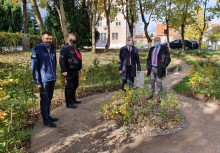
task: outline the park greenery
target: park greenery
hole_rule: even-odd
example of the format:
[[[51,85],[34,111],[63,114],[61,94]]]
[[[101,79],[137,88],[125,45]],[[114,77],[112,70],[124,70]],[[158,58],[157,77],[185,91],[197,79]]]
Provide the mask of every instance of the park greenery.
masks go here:
[[[190,51],[182,53],[175,51],[173,51],[173,55],[179,57],[191,66],[192,68],[188,76],[181,81],[180,83],[175,86],[174,85],[174,90],[179,93],[182,93],[188,95],[192,95],[196,96],[199,95],[203,95],[203,98],[207,99],[208,98],[216,99],[220,100],[220,90],[218,90],[218,89],[220,85],[220,67],[219,69],[220,64],[219,61],[220,57],[220,53],[219,51],[215,51],[203,50],[202,51],[198,50],[199,51]]]
[[[26,144],[26,140],[30,137],[31,133],[31,129],[39,115],[39,108],[38,97],[36,93],[38,92],[33,81],[31,72],[30,67],[30,52],[2,52],[0,55],[0,110],[0,152],[17,152],[21,151]],[[82,72],[80,74],[80,86],[77,92],[79,96],[83,96],[96,93],[104,92],[107,90],[113,90],[118,89],[121,83],[120,80],[120,76],[117,72],[117,61],[113,58],[108,61],[104,60],[101,61],[95,57],[91,58],[90,52],[86,52],[84,58],[89,60],[84,64]],[[58,93],[55,97],[61,97],[63,92],[64,85],[63,81],[63,77],[61,77],[61,73],[58,73],[57,76],[58,77],[56,85],[56,93]],[[57,71],[60,72],[59,65]],[[116,57],[114,53],[112,57]],[[57,92],[57,90],[61,91],[62,92]]]
[[[39,105],[36,93],[37,91],[33,82],[30,67],[30,52],[2,52],[0,60],[0,76],[1,74],[0,89],[1,94],[0,101],[1,105],[0,106],[1,130],[0,135],[1,139],[0,146],[1,151],[5,152],[9,152],[13,150],[19,150],[27,144],[23,143],[31,136],[31,128],[39,115]],[[182,118],[178,108],[179,102],[174,94],[168,94],[162,99],[162,103],[158,105],[154,100],[148,100],[147,102],[145,98],[150,89],[145,88],[136,90],[127,88],[128,92],[124,94],[120,91],[116,92],[112,101],[107,104],[102,106],[102,115],[107,119],[116,122],[118,125],[133,128],[142,127],[148,123],[156,128],[167,129],[174,127]],[[196,50],[184,52],[177,50],[175,50],[170,52],[174,58],[180,58],[192,66],[192,70],[189,76],[184,79],[181,83],[174,88],[178,93],[193,94],[203,94],[208,97],[219,99],[219,90],[213,90],[219,87],[219,51]],[[112,51],[107,53],[103,53],[98,56],[90,52],[83,52],[84,64],[80,77],[80,86],[78,92],[78,96],[84,96],[86,95],[119,89],[121,84],[121,78],[117,71],[117,61],[118,51]],[[56,85],[56,96],[61,96],[64,85],[60,73],[58,73],[58,79]],[[147,51],[141,51],[140,54],[142,68],[144,69]],[[175,106],[172,99],[176,99]],[[59,65],[57,71],[60,72]],[[176,64],[172,62],[171,64]]]
[[[47,0],[0,0],[1,11],[4,15],[0,16],[1,25],[0,26],[1,31],[8,32],[22,32],[32,34],[39,34],[46,30],[51,31],[58,41],[63,43],[66,42],[65,37],[69,33],[75,33],[78,38],[78,45],[81,47],[88,46],[92,46],[92,51],[96,52],[95,42],[99,39],[99,33],[96,28],[96,27],[100,20],[106,19],[106,25],[108,33],[105,48],[106,52],[111,44],[110,37],[111,30],[109,24],[115,21],[118,13],[122,13],[128,25],[130,34],[133,36],[133,28],[139,17],[140,16],[144,24],[143,30],[147,39],[149,44],[151,44],[152,40],[151,34],[149,33],[148,28],[151,21],[156,21],[167,25],[166,30],[167,39],[169,42],[169,29],[173,28],[180,33],[182,40],[187,39],[193,39],[199,41],[199,48],[203,47],[203,38],[207,36],[211,40],[219,39],[218,33],[210,33],[211,28],[210,23],[214,18],[219,16],[219,1],[217,1],[215,6],[209,6],[210,0],[186,0],[182,1],[176,0],[160,0],[156,1],[146,0],[137,0],[139,1],[131,0],[120,0],[115,2],[111,0],[77,0],[73,1],[67,0],[55,0],[51,1]],[[47,10],[47,14],[45,18],[42,18],[39,9],[43,9]],[[184,51],[184,42],[182,48]]]
[[[92,47],[88,50],[82,50],[83,56],[83,69],[80,74],[80,84],[77,94],[80,96],[119,89],[121,84],[121,77],[117,72],[117,66],[118,50],[109,50],[111,29],[108,25],[116,20],[116,14],[122,13],[128,25],[130,34],[134,35],[133,28],[138,19],[139,14],[144,24],[144,32],[149,44],[152,42],[152,36],[147,29],[151,21],[157,21],[167,25],[167,39],[169,42],[169,29],[173,28],[180,33],[182,39],[188,38],[199,41],[199,48],[207,48],[207,42],[201,41],[204,37],[213,42],[219,41],[220,37],[220,26],[209,27],[209,22],[220,15],[220,1],[218,0],[215,6],[208,7],[209,0],[159,0],[155,1],[149,0],[119,0],[115,3],[111,0],[43,0],[0,0],[0,110],[0,152],[21,152],[26,144],[26,140],[30,138],[31,134],[31,129],[36,120],[39,115],[39,106],[37,92],[32,77],[30,66],[30,52],[16,52],[18,46],[22,46],[22,34],[29,34],[30,42],[30,48],[40,41],[40,33],[46,30],[50,31],[54,36],[53,41],[58,47],[66,42],[65,37],[70,33],[75,33],[77,36],[77,45],[82,48],[85,47]],[[150,100],[146,100],[146,96],[150,93],[148,88],[136,89],[126,87],[127,92],[117,91],[110,102],[101,106],[101,112],[104,118],[120,126],[129,127],[142,127],[149,123],[151,125],[161,129],[168,129],[174,127],[182,118],[179,108],[179,101],[174,93],[167,93],[162,96],[160,105],[154,99]],[[202,95],[206,98],[212,98],[220,100],[220,90],[218,90],[220,85],[220,51],[201,50],[185,51],[185,52],[178,50],[171,51],[172,57],[181,59],[193,67],[188,76],[173,88],[177,93],[181,93],[192,96]],[[96,27],[100,20],[106,19],[106,23],[108,32],[104,53],[100,54],[96,47],[96,43],[99,38],[99,33]],[[64,84],[62,75],[57,73],[56,91],[62,91],[55,95],[60,97],[63,92]],[[142,70],[146,63],[147,50],[140,53]],[[40,9],[47,9],[47,15],[43,19],[40,13]],[[60,72],[59,65],[57,71]]]

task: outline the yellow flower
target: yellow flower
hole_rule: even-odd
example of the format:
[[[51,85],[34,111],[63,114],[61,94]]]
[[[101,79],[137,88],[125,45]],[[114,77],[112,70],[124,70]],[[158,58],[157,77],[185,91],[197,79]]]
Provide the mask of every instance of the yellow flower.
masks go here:
[[[0,119],[4,119],[4,117],[8,114],[6,112],[2,111],[0,111]]]

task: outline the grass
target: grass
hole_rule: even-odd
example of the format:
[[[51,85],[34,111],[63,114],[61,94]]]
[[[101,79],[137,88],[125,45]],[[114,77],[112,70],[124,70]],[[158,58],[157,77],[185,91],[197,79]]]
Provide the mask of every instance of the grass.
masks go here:
[[[173,57],[179,58],[183,60],[189,64],[191,65],[192,63],[197,62],[202,60],[206,60],[209,59],[215,61],[220,64],[220,51],[206,50],[191,50],[182,52],[179,50],[171,50],[171,55],[172,53]]]
[[[189,78],[189,76],[186,76],[182,81],[173,87],[174,91],[178,92],[176,93],[189,94],[187,93],[192,93],[192,89],[188,86]]]
[[[86,67],[91,65],[96,58],[99,60],[101,65],[105,65],[109,63],[113,60],[118,60],[119,49],[114,49],[116,50],[111,50],[110,52],[104,53],[94,54],[91,52],[82,52],[83,60],[83,67]],[[5,53],[0,53],[0,69],[4,67],[5,65],[18,64],[30,64],[30,60],[31,52],[3,52]],[[146,66],[146,62],[148,51],[140,51],[140,58],[141,66],[142,70],[144,70]],[[59,52],[57,49],[57,61],[59,61]],[[171,64],[175,64],[175,61],[171,61],[170,65]]]

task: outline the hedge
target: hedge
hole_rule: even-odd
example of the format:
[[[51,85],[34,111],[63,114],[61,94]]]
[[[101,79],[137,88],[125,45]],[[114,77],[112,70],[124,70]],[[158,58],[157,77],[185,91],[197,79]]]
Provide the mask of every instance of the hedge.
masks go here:
[[[0,32],[0,47],[13,47],[15,48],[19,46],[22,46],[22,37],[23,33],[12,33],[4,32]],[[31,48],[38,43],[42,41],[41,40],[40,36],[36,35],[29,35],[30,46]],[[53,41],[55,43],[56,43],[56,39],[54,36]]]

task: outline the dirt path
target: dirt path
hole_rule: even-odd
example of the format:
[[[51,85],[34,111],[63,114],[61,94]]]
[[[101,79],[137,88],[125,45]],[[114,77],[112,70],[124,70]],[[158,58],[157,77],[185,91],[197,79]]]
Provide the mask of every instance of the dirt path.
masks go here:
[[[104,93],[97,95],[91,96],[81,99],[82,102],[77,109],[68,109],[63,105],[52,111],[52,115],[61,119],[57,122],[58,128],[54,129],[46,128],[42,125],[42,121],[39,121],[34,128],[34,133],[31,139],[31,152],[36,153],[40,152],[55,153],[131,153],[220,153],[220,129],[219,131],[220,123],[220,110],[219,105],[211,102],[207,103],[182,96],[179,97],[182,103],[182,110],[188,121],[188,125],[186,129],[178,133],[166,136],[150,137],[145,135],[131,136],[124,135],[120,129],[113,131],[107,128],[107,124],[102,121],[98,112],[100,104],[108,102],[111,99],[112,93]],[[185,76],[186,76],[189,69],[189,65],[179,63],[183,66],[183,71],[172,74],[165,78],[164,82],[164,86],[168,87],[168,89],[171,89],[173,85],[179,82]]]

